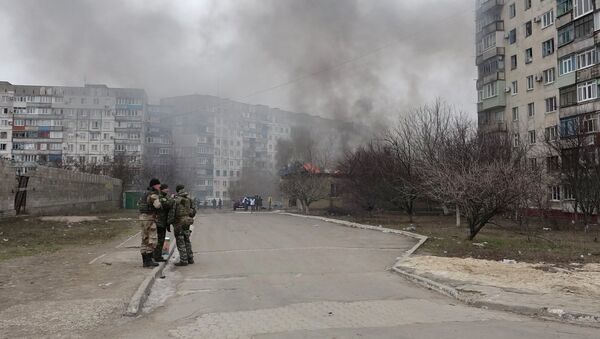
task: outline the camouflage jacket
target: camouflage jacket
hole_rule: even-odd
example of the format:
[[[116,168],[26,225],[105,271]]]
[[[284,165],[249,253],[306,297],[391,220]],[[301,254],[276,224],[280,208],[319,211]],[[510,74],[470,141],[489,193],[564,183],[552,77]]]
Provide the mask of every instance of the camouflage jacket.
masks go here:
[[[169,224],[168,222],[168,218],[169,212],[171,208],[173,205],[173,199],[168,196],[169,195],[161,192],[160,197],[160,202],[162,207],[157,213],[157,227],[163,228],[167,228]]]

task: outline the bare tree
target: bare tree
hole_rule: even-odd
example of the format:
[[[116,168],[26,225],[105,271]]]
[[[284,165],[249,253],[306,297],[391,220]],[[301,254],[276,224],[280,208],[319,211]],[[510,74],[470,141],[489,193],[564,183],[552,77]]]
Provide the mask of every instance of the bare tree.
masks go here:
[[[330,191],[331,176],[327,173],[322,173],[318,168],[299,163],[290,165],[287,172],[282,174],[282,179],[280,183],[280,188],[283,193],[287,194],[290,198],[298,200],[304,213],[309,214],[310,205],[315,202],[329,197]]]
[[[449,202],[455,204],[466,218],[469,228],[468,240],[472,240],[494,217],[511,210],[515,202],[524,198],[532,181],[529,167],[525,165],[525,156],[526,152],[523,148],[513,147],[507,134],[477,134],[473,124],[467,121],[457,119],[452,125],[451,129],[437,149],[432,150],[431,157],[427,158],[423,167],[423,186],[430,197],[439,201]]]

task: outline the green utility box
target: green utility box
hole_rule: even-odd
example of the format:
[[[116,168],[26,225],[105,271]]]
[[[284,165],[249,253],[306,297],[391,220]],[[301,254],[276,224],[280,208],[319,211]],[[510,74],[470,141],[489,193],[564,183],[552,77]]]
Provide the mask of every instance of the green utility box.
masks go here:
[[[137,204],[140,198],[144,192],[134,191],[127,191],[125,192],[124,193],[124,197],[123,201],[125,210],[126,209],[136,209],[138,208]]]

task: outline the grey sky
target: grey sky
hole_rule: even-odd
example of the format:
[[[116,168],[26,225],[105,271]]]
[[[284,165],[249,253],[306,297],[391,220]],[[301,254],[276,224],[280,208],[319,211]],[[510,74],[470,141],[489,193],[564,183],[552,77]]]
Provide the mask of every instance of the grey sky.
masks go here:
[[[80,85],[85,81],[123,87],[144,87],[154,101],[165,96],[195,93],[220,95],[234,99],[327,116],[365,120],[379,116],[392,116],[398,111],[441,97],[470,114],[475,110],[474,23],[473,0],[185,0],[171,1],[149,0],[51,0],[0,0],[0,16],[3,51],[0,55],[0,78],[18,84]]]

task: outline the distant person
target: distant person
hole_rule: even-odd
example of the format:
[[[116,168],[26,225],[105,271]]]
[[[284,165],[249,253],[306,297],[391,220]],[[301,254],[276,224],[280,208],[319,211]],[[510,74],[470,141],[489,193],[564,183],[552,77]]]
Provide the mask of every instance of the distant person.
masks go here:
[[[204,208],[207,209],[208,207],[208,200],[205,200],[204,203]]]
[[[160,187],[160,200],[162,207],[157,213],[157,242],[156,246],[154,250],[153,257],[154,261],[159,262],[164,262],[167,260],[164,259],[162,254],[167,230],[171,231],[170,230],[170,225],[168,222],[168,215],[173,201],[170,194],[168,185],[162,184]]]
[[[217,203],[216,199],[213,198],[212,201],[212,208],[215,209],[216,209]]]
[[[174,264],[177,266],[186,266],[189,264],[194,264],[194,257],[190,239],[191,231],[190,227],[194,222],[194,217],[196,212],[192,205],[192,202],[183,185],[177,185],[176,192],[172,209],[169,215],[169,221],[172,221],[176,243],[180,258],[179,262]]]
[[[250,210],[251,212],[255,210],[256,204],[256,199],[254,197],[250,197],[252,198],[249,198]]]
[[[162,206],[160,199],[160,190],[161,184],[159,179],[154,178],[150,180],[148,189],[138,202],[138,209],[140,214],[139,219],[141,223],[141,245],[140,250],[143,261],[143,267],[150,268],[158,266],[159,264],[153,261],[153,254],[158,241],[157,228],[157,213],[161,210]]]
[[[218,201],[218,208],[221,209],[222,209],[222,207],[223,203],[221,197]]]
[[[272,209],[272,198],[270,195],[268,198],[268,210],[271,211]]]

